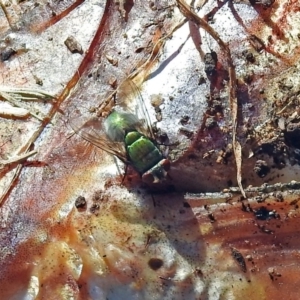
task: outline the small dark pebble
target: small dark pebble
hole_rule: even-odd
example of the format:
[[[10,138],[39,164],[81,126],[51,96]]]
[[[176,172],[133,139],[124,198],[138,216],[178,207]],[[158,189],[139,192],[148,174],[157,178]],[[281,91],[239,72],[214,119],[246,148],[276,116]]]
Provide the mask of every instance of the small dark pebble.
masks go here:
[[[215,217],[214,217],[213,213],[209,213],[208,216],[211,222],[212,223],[216,221]]]
[[[15,50],[11,48],[8,48],[4,50],[1,53],[1,59],[2,63],[4,61],[10,60],[9,59],[12,55],[16,54],[16,51]]]
[[[153,270],[155,271],[162,267],[163,265],[163,260],[159,258],[151,258],[148,262],[149,267]]]
[[[90,212],[94,214],[98,213],[97,212],[100,208],[99,204],[93,204],[90,209]]]
[[[85,209],[86,207],[86,201],[85,197],[81,196],[79,196],[75,201],[75,207],[78,209]]]
[[[247,269],[244,257],[243,256],[237,249],[233,248],[231,248],[231,253],[233,258],[239,265],[243,272],[246,272],[247,270]]]
[[[64,43],[71,53],[76,53],[83,54],[83,50],[81,45],[80,44],[75,38],[76,37],[70,36],[69,36],[65,41]]]
[[[265,177],[270,171],[270,169],[267,163],[265,162],[267,161],[262,160],[258,160],[255,165],[254,168],[254,172],[261,178]]]
[[[248,62],[253,63],[255,62],[255,60],[254,56],[252,52],[248,50],[244,50],[242,53],[245,58]]]
[[[190,116],[183,116],[180,121],[180,122],[182,125],[186,125],[188,122],[190,118],[188,117]]]
[[[218,61],[217,54],[217,53],[213,51],[211,53],[207,53],[204,55],[205,73],[208,75],[206,76],[211,76],[215,74],[216,72],[217,62]]]
[[[263,206],[256,210],[254,210],[254,214],[256,218],[256,219],[261,220],[267,220],[272,218],[276,218],[277,216],[277,215],[273,210],[269,210],[264,206]]]

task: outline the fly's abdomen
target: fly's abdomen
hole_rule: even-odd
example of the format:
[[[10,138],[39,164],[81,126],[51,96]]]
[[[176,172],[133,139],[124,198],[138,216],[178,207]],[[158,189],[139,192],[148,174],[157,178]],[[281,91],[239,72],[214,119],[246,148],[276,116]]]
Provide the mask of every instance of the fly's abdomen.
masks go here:
[[[152,143],[153,142],[138,132],[133,131],[126,134],[125,142],[128,155],[133,166],[138,172],[142,174],[154,166],[164,158],[158,148]]]

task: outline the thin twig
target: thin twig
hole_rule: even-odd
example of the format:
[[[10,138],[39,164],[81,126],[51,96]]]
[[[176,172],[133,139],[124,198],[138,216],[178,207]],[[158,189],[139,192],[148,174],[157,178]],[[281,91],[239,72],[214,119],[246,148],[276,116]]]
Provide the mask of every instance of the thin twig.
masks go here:
[[[0,86],[0,98],[7,101],[13,105],[20,108],[24,108],[17,102],[20,101],[29,101],[44,100],[55,99],[55,97],[45,92],[39,90],[22,88],[17,88],[2,86]],[[34,113],[29,110],[28,110],[30,115],[31,115],[40,121],[43,122],[44,118],[41,117]]]
[[[21,88],[9,87],[0,85],[0,92],[9,93],[15,94],[20,97],[20,100],[50,100],[55,99],[55,97],[47,92],[36,89],[26,88]]]
[[[0,92],[0,98],[1,98],[7,101],[13,105],[17,107],[21,108],[23,107],[19,104],[17,102],[15,98],[16,97],[14,97],[9,94],[4,92]],[[37,119],[42,122],[43,120],[44,119],[40,117],[36,114],[30,111],[29,110],[30,115],[31,115]]]
[[[2,169],[9,167],[9,165],[16,163],[20,163],[21,161],[25,160],[30,157],[36,154],[37,152],[36,150],[32,150],[34,151],[27,152],[19,155],[7,160],[0,160],[0,171],[2,171]]]

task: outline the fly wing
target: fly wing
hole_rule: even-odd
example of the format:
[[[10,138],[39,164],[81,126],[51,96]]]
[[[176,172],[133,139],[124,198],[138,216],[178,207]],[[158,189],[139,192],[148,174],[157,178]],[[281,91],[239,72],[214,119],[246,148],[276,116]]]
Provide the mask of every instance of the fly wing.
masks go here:
[[[102,121],[97,118],[93,118],[85,122],[81,123],[79,117],[75,120],[70,121],[70,125],[73,130],[77,134],[82,138],[97,147],[105,151],[110,154],[118,157],[123,163],[127,164],[129,163],[126,156],[126,152],[124,148],[124,144],[117,142],[113,142],[108,139],[103,131],[102,126]]]
[[[131,79],[126,79],[118,88],[117,95],[117,99],[116,103],[126,111],[130,111],[138,116],[140,120],[139,125],[136,129],[147,136],[154,140],[155,138],[151,125],[149,113],[145,104],[144,100],[138,87]],[[135,109],[132,108],[135,101],[136,103]]]

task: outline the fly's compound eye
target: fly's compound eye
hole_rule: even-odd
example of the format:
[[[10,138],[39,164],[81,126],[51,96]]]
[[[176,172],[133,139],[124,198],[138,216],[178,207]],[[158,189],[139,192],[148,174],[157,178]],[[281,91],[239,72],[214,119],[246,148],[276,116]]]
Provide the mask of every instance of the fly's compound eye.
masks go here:
[[[148,171],[142,175],[142,179],[143,181],[144,182],[149,185],[155,182],[155,179],[152,173]]]
[[[171,165],[171,164],[169,160],[167,159],[163,159],[160,163],[160,164],[167,173],[170,169]]]
[[[142,179],[145,183],[150,184],[154,183],[158,183],[166,179],[168,171],[169,171],[170,167],[170,161],[167,159],[163,159],[152,168],[146,172],[142,175]]]

